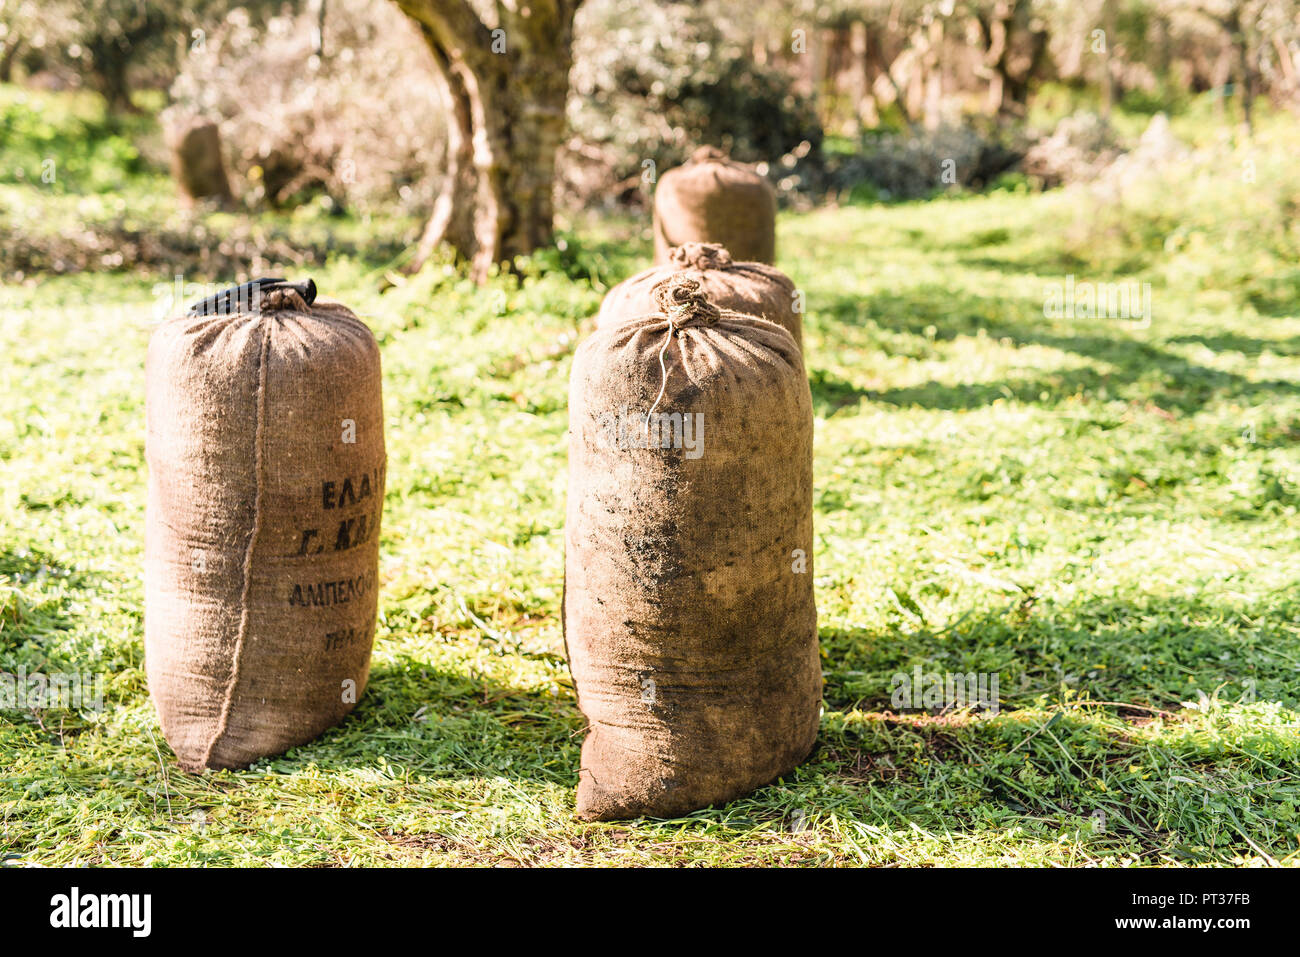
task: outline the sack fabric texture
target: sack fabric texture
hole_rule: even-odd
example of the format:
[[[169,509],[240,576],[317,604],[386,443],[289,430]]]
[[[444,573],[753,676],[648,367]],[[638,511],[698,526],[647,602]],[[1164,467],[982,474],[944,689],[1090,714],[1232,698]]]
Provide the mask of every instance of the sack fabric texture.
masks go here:
[[[279,290],[235,314],[170,318],[151,338],[146,366],[148,482],[145,633],[147,678],[166,738],[184,769],[237,768],[305,743],[340,721],[352,709],[367,680],[377,612],[378,542],[386,468],[379,351],[369,328],[343,305],[319,300],[309,307],[293,290]]]
[[[719,148],[701,147],[687,163],[663,174],[656,187],[654,205],[655,264],[665,264],[673,247],[689,242],[721,243],[739,262],[775,263],[775,235],[776,193],[771,184],[751,168],[731,160]]]
[[[580,709],[588,720],[577,789],[577,814],[587,820],[679,815],[741,796],[791,771],[809,754],[817,735],[822,687],[813,585],[812,418],[810,390],[799,349],[789,332],[773,322],[720,310],[703,295],[700,281],[680,272],[657,285],[655,313],[602,327],[578,348],[571,375],[564,629]]]
[[[721,243],[691,243],[672,248],[666,263],[642,272],[618,284],[605,296],[596,320],[598,329],[629,317],[653,313],[656,309],[653,290],[658,283],[679,272],[688,274],[699,282],[707,300],[722,310],[766,319],[785,328],[802,350],[802,316],[796,305],[797,294],[794,284],[783,272],[765,263],[736,261]]]

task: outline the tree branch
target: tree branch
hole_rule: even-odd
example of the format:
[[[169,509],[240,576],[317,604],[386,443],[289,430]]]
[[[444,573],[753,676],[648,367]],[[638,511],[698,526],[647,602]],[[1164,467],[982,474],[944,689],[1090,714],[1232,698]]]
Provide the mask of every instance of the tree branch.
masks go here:
[[[466,0],[394,0],[401,10],[424,27],[428,36],[435,38],[452,60],[458,58],[479,61],[485,56],[491,56],[490,49],[492,39],[491,32]]]

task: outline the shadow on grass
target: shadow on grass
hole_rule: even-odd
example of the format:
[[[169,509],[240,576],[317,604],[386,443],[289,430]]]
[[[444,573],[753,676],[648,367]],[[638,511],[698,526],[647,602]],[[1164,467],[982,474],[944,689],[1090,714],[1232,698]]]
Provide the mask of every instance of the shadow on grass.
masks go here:
[[[996,382],[946,384],[932,381],[921,385],[881,391],[867,391],[864,396],[869,400],[899,407],[954,411],[968,411],[984,407],[1001,400],[1030,404],[1043,402],[1056,403],[1074,395],[1108,385],[1106,377],[1091,369],[1076,369],[1047,375],[1037,379],[1012,379]]]
[[[1282,339],[1259,339],[1232,333],[1220,333],[1213,335],[1185,335],[1172,337],[1166,342],[1177,345],[1201,345],[1215,352],[1236,352],[1249,357],[1257,357],[1266,352],[1281,356],[1291,357],[1300,356],[1300,335]]]
[[[1293,587],[1259,602],[1230,606],[1195,597],[1145,597],[1099,599],[1072,605],[1039,604],[1032,593],[1010,599],[1002,609],[963,616],[940,628],[900,620],[895,628],[881,632],[823,627],[822,644],[829,661],[824,695],[828,706],[843,710],[888,710],[891,706],[891,678],[921,666],[924,672],[997,675],[1003,709],[1031,707],[1045,695],[1049,698],[1085,696],[1093,700],[1129,703],[1145,708],[1176,710],[1183,700],[1198,700],[1201,693],[1228,702],[1274,701],[1300,709],[1300,682],[1294,663],[1300,659],[1300,643],[1291,624],[1300,616],[1300,589]]]
[[[871,391],[857,386],[822,369],[809,369],[809,382],[813,401],[814,415],[824,418],[833,415],[842,408],[858,405],[862,400],[871,396]]]
[[[911,287],[906,293],[877,293],[869,296],[849,295],[832,292],[815,292],[808,297],[819,313],[835,321],[828,325],[828,347],[834,347],[835,322],[862,327],[874,325],[888,332],[904,332],[938,341],[947,341],[962,335],[973,335],[992,318],[998,315],[1023,314],[1027,319],[1032,311],[1029,301],[995,297],[981,297],[968,294],[956,294],[950,289],[936,284]]]
[[[1153,251],[1128,251],[1109,262],[1099,263],[1071,250],[1048,248],[1034,255],[1007,257],[984,255],[959,256],[962,267],[992,270],[1002,273],[1045,276],[1073,273],[1090,280],[1109,281],[1131,280],[1152,267],[1160,254]]]
[[[1294,668],[1300,642],[1286,625],[1300,614],[1296,599],[1282,591],[1262,603],[1237,609],[1194,597],[1109,599],[1065,607],[1039,607],[1029,595],[1000,610],[962,618],[945,631],[822,629],[827,661],[826,708],[818,748],[808,762],[786,781],[731,804],[692,815],[691,820],[726,831],[746,821],[780,822],[796,807],[813,827],[821,814],[861,828],[906,831],[914,826],[955,839],[1003,829],[1052,842],[1066,832],[1099,857],[1120,854],[1138,859],[1224,862],[1252,851],[1250,840],[1277,858],[1289,853],[1290,831],[1260,801],[1300,801],[1300,740],[1278,704],[1296,707],[1298,684]],[[516,688],[477,676],[428,668],[414,659],[376,668],[360,707],[340,728],[292,754],[293,763],[370,764],[381,754],[389,765],[429,777],[498,779],[571,788],[576,780],[583,721],[569,692],[556,687]],[[925,673],[998,673],[1001,715],[899,709],[891,699],[891,677],[920,665]]]
[[[1300,643],[1290,625],[1300,612],[1294,587],[1246,607],[1224,606],[1198,597],[1105,599],[1064,607],[1038,607],[1030,595],[993,612],[961,618],[943,631],[914,625],[899,630],[823,629],[822,642],[829,662],[821,747],[793,785],[827,796],[827,812],[885,830],[919,828],[944,834],[1013,828],[1050,842],[1068,833],[1096,855],[1224,863],[1262,848],[1278,859],[1294,851],[1293,829],[1263,808],[1262,800],[1281,802],[1284,820],[1300,794],[1300,737],[1285,710],[1298,708]],[[892,691],[919,666],[925,675],[997,674],[1002,713],[996,717],[964,711],[914,710]]]
[[[355,763],[368,766],[380,755],[386,762],[429,777],[460,778],[471,776],[575,784],[584,722],[570,691],[511,687],[481,676],[433,668],[414,660],[373,666],[365,692],[350,716],[316,741],[292,750],[281,762],[330,766]]]
[[[1139,862],[1226,863],[1263,852],[1278,860],[1294,852],[1294,829],[1268,807],[1291,808],[1300,785],[1294,762],[1299,754],[1294,723],[1280,720],[1265,705],[1216,713],[1118,716],[1104,708],[1072,707],[1044,711],[1004,713],[998,717],[831,716],[824,725],[821,747],[791,785],[807,794],[801,801],[802,814],[813,821],[833,815],[880,837],[866,848],[881,856],[877,863],[922,863],[944,843],[960,854],[963,844],[1018,845],[1023,860],[1025,845],[1039,842],[1048,853],[1061,842],[1070,845],[1076,864],[1113,858]],[[892,849],[922,839],[909,858]]]
[[[1022,298],[954,294],[937,286],[923,286],[904,293],[869,297],[833,296],[823,301],[822,311],[833,320],[857,327],[878,326],[883,332],[903,333],[940,343],[981,334],[993,340],[1005,340],[1013,347],[1041,346],[1073,354],[1109,367],[1068,370],[1034,379],[952,385],[937,383],[880,391],[861,390],[848,383],[838,382],[814,397],[832,408],[862,398],[891,405],[967,411],[1005,398],[1056,404],[1080,392],[1105,388],[1123,398],[1152,402],[1167,410],[1190,414],[1213,402],[1233,401],[1256,404],[1278,396],[1300,396],[1300,383],[1278,379],[1254,381],[1242,375],[1197,364],[1156,343],[1134,337],[1121,320],[1096,319],[1093,332],[1071,333],[1043,316],[1041,303]],[[1255,355],[1273,347],[1270,341],[1228,336],[1221,342],[1188,336],[1169,340],[1170,345],[1199,340],[1212,347]],[[844,340],[828,322],[826,351],[832,351]],[[1295,340],[1281,340],[1283,350],[1296,349]]]

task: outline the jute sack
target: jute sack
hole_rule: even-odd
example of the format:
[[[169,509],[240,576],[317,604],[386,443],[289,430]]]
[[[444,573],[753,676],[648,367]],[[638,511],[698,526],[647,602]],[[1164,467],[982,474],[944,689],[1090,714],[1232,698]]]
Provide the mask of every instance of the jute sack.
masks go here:
[[[222,156],[219,128],[215,122],[199,117],[190,116],[172,120],[166,128],[166,138],[171,154],[171,174],[179,189],[182,203],[191,207],[196,200],[214,198],[223,206],[232,206],[233,197]]]
[[[789,772],[809,754],[818,731],[821,681],[812,565],[811,397],[799,350],[786,330],[765,320],[721,311],[704,297],[699,281],[680,273],[658,284],[656,314],[600,329],[579,347],[570,382],[569,479],[566,525],[565,641],[579,706],[589,723],[579,771],[577,814],[587,820],[678,815],[740,796]]]
[[[701,147],[687,163],[665,173],[657,184],[654,205],[655,264],[667,262],[671,248],[689,242],[721,243],[739,261],[773,264],[775,260],[775,232],[776,194],[771,184],[749,167],[731,160],[719,148]]]
[[[184,769],[237,768],[311,740],[349,713],[366,683],[376,620],[378,543],[386,467],[378,348],[367,326],[341,303],[308,303],[288,289],[263,296],[260,311],[243,307],[231,314],[174,318],[161,324],[151,339],[146,366],[148,493],[146,548],[145,655],[149,685],[166,738]]]
[[[615,286],[604,298],[597,319],[597,327],[601,328],[626,317],[643,315],[655,310],[653,289],[661,281],[678,272],[685,272],[698,281],[706,298],[722,310],[759,317],[778,324],[787,330],[802,350],[802,317],[796,306],[796,290],[794,284],[784,273],[772,266],[756,262],[736,262],[722,244],[689,242],[672,249],[666,263],[642,272]]]

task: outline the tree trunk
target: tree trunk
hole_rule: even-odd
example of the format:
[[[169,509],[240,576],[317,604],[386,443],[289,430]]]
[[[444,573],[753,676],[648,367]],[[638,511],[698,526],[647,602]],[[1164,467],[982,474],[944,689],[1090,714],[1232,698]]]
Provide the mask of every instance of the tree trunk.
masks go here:
[[[129,113],[136,114],[141,111],[134,105],[131,99],[126,69],[127,65],[124,61],[114,60],[108,63],[98,73],[98,87],[107,102],[109,113]]]
[[[856,133],[860,134],[864,128],[874,128],[879,123],[879,117],[872,91],[873,74],[870,62],[870,36],[866,23],[856,19],[851,25],[850,48],[853,60],[851,87]]]
[[[499,21],[493,28],[483,22],[465,0],[396,0],[398,6],[417,23],[437,65],[448,116],[446,179],[407,272],[417,271],[441,241],[469,263],[473,279],[483,282],[492,266],[550,244],[553,238],[554,184],[557,153],[563,141],[574,14],[581,0],[536,0],[516,10],[497,5]]]
[[[1279,71],[1282,75],[1284,91],[1288,98],[1294,94],[1297,84],[1296,71],[1292,53],[1283,37],[1275,34],[1271,39]]]
[[[1216,119],[1221,123],[1226,122],[1227,96],[1227,87],[1231,79],[1232,67],[1231,44],[1223,46],[1216,64],[1213,77],[1213,88],[1218,91],[1215,101],[1215,107]]]
[[[1024,116],[1032,81],[1040,71],[1047,55],[1048,33],[1042,28],[1035,29],[1031,7],[1025,0],[998,0],[985,17],[976,7],[975,20],[985,43],[980,73],[990,80],[985,102],[985,113],[991,116],[1006,114]],[[1022,35],[1021,41],[1017,46],[1016,39]]]
[[[477,246],[474,217],[478,182],[474,169],[473,136],[470,96],[462,77],[455,72],[440,47],[430,42],[437,69],[447,121],[447,140],[443,183],[413,259],[405,268],[407,272],[415,272],[426,262],[439,243],[445,241],[463,257],[471,260]]]
[[[13,66],[16,60],[17,55],[23,44],[23,40],[12,33],[0,52],[0,83],[11,83]]]
[[[1254,72],[1252,68],[1251,45],[1243,21],[1240,7],[1233,5],[1224,25],[1230,37],[1234,56],[1234,73],[1241,106],[1242,123],[1247,139],[1253,135],[1253,120],[1252,113],[1254,89]]]
[[[1116,0],[1104,0],[1102,10],[1102,22],[1104,49],[1102,61],[1101,102],[1100,115],[1103,122],[1109,123],[1115,99],[1115,87],[1113,45],[1117,37],[1116,20]]]
[[[1010,18],[1010,9],[1007,3],[997,3],[987,18],[980,15],[980,11],[976,7],[976,19],[984,40],[984,47],[981,73],[988,78],[989,84],[985,97],[984,114],[996,117],[1002,112],[1005,92],[1005,60],[1008,54],[1009,42],[1008,22]]]
[[[927,130],[936,130],[942,121],[943,96],[944,92],[942,60],[945,22],[941,16],[934,16],[925,32],[925,44],[923,60],[925,91],[923,123]]]

